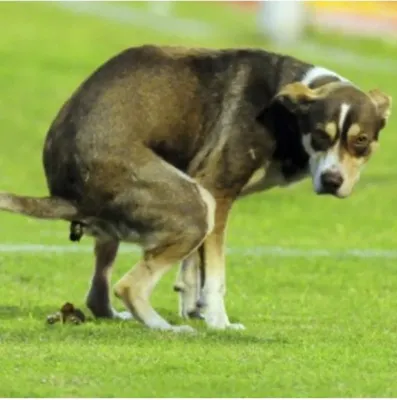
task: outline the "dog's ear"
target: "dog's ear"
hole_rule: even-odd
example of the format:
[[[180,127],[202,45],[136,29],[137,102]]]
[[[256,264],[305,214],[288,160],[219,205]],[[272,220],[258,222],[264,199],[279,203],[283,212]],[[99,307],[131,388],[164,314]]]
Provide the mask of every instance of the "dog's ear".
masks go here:
[[[288,110],[294,114],[299,111],[303,111],[314,101],[318,98],[318,94],[307,86],[300,82],[295,82],[290,84],[286,85],[277,93],[272,102],[277,103],[283,106]]]
[[[369,95],[376,107],[380,120],[380,129],[384,128],[389,117],[391,112],[392,98],[384,93],[378,89],[374,89],[369,91]]]

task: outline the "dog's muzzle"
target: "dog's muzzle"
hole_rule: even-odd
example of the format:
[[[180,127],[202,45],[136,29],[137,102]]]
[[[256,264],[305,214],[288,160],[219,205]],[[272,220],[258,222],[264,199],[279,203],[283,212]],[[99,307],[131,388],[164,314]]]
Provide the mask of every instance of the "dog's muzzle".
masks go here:
[[[328,194],[338,196],[338,191],[342,185],[344,181],[342,174],[338,171],[334,171],[330,170],[332,171],[326,171],[322,173],[320,178],[321,184],[321,188],[319,192],[319,194]]]

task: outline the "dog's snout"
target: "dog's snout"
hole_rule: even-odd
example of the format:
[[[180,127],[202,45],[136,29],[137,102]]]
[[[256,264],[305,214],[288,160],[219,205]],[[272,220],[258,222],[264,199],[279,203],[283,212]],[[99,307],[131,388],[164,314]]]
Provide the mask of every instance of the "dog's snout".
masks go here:
[[[325,193],[335,194],[339,188],[340,188],[343,183],[343,178],[340,172],[336,171],[327,171],[321,174],[321,181],[323,189]]]

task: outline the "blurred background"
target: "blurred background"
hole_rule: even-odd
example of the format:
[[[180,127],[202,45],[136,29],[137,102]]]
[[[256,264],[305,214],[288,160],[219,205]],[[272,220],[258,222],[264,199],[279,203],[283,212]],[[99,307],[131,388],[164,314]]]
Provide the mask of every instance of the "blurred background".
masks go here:
[[[314,195],[310,179],[293,186],[253,195],[235,203],[228,230],[227,305],[232,321],[245,323],[248,329],[244,334],[202,332],[196,337],[174,337],[142,331],[137,324],[93,323],[78,327],[44,327],[45,316],[53,312],[67,300],[82,308],[92,269],[92,239],[84,236],[79,244],[70,244],[67,222],[42,221],[0,212],[0,278],[1,286],[0,323],[0,397],[175,397],[239,397],[366,398],[397,397],[396,363],[397,357],[397,220],[396,215],[397,183],[397,113],[393,109],[389,123],[380,135],[380,147],[367,165],[353,195],[346,200]],[[58,110],[87,76],[106,60],[128,47],[149,43],[207,47],[257,47],[289,54],[336,71],[365,90],[379,88],[397,100],[397,2],[280,2],[80,2],[10,2],[0,1],[0,191],[39,196],[47,195],[41,157],[45,135]],[[152,304],[169,320],[176,323],[177,298],[172,290],[176,268],[156,288]],[[115,283],[136,262],[140,253],[125,247],[117,260],[111,283]],[[122,309],[120,301],[115,301],[116,308]]]
[[[258,47],[293,55],[299,58],[331,69],[352,80],[365,90],[378,87],[397,99],[397,2],[305,2],[301,1],[195,2],[171,1],[148,2],[74,2],[0,2],[0,129],[0,189],[6,191],[41,195],[47,191],[41,163],[42,144],[49,125],[63,103],[91,72],[110,57],[127,47],[147,43],[210,47]],[[303,233],[299,239],[302,245],[311,245],[323,236],[327,242],[330,225],[335,232],[335,246],[351,245],[354,238],[345,239],[356,226],[358,219],[365,218],[371,222],[362,227],[360,237],[372,234],[374,226],[378,226],[379,245],[386,245],[382,238],[397,244],[394,235],[389,235],[391,226],[385,227],[385,214],[394,212],[393,198],[397,191],[393,185],[397,178],[396,156],[397,138],[394,132],[397,128],[393,111],[391,120],[381,137],[381,148],[367,167],[355,195],[342,206],[329,199],[321,199],[321,208],[328,214],[324,223],[319,223],[320,213],[305,217],[308,224],[300,227]],[[264,212],[269,203],[284,224],[301,223],[301,212],[312,202],[315,208],[319,202],[312,193],[311,182],[306,181],[286,191],[276,189],[266,195],[266,206],[261,201],[261,195],[256,195],[238,204],[240,212],[234,218],[243,220],[247,214]],[[38,222],[14,216],[4,216],[4,221],[22,229],[0,230],[0,242],[26,239],[30,226],[33,239],[45,235],[45,229],[38,229]],[[281,230],[279,237],[267,239],[265,235],[257,240],[288,244],[288,237]],[[45,241],[57,241],[56,225],[50,223]],[[247,243],[256,231],[256,226],[246,227]],[[264,224],[270,229],[275,223],[270,219],[264,219]],[[59,238],[65,239],[64,226],[60,225]],[[310,227],[310,217],[317,226],[315,234]],[[387,220],[388,224],[397,227],[397,222]]]

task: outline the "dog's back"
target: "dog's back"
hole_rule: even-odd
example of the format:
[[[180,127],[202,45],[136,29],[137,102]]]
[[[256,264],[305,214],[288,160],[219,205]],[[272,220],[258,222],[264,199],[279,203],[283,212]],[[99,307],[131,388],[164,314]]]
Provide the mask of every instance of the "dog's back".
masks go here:
[[[165,50],[149,46],[144,46],[127,50],[110,60],[94,72],[78,89],[62,108],[53,123],[47,136],[43,155],[44,165],[50,191],[52,195],[78,200],[81,195],[88,170],[94,167],[98,161],[98,154],[106,153],[115,157],[117,154],[133,152],[135,143],[145,141],[151,148],[180,169],[185,169],[189,161],[201,145],[203,132],[209,128],[200,122],[205,120],[208,125],[212,123],[210,115],[217,116],[217,104],[222,100],[203,92],[204,87],[192,70],[196,58],[189,59],[188,55],[175,48],[175,53],[170,49]],[[201,96],[208,98],[206,103],[200,101]],[[211,71],[210,65],[207,69],[209,75]]]
[[[133,157],[136,143],[144,143],[166,161],[185,173],[191,161],[201,149],[208,135],[215,127],[227,102],[226,96],[232,95],[242,99],[246,85],[236,83],[235,77],[247,57],[258,57],[258,65],[266,52],[257,53],[244,50],[206,50],[168,47],[143,46],[129,49],[112,58],[93,73],[77,90],[60,111],[50,129],[45,142],[43,158],[50,193],[54,196],[80,202],[84,192],[87,197],[87,181],[94,189],[94,176],[89,172],[101,168],[99,155],[107,155],[106,164],[111,165],[112,159]],[[98,199],[99,193],[92,193],[93,198]]]

